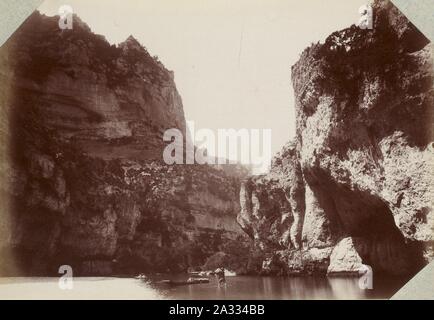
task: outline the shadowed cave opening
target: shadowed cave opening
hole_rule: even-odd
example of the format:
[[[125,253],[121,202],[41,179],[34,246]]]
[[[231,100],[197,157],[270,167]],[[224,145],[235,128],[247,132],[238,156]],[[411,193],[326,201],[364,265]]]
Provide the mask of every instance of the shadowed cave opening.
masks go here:
[[[363,190],[356,189],[352,190],[348,187],[337,183],[330,178],[327,173],[320,170],[310,170],[304,174],[306,179],[324,212],[331,223],[334,241],[338,242],[344,238],[349,237],[353,239],[354,247],[362,260],[363,264],[369,265],[376,273],[392,275],[412,275],[419,271],[424,265],[423,252],[423,243],[408,240],[404,237],[395,223],[392,212],[384,201],[377,196]]]

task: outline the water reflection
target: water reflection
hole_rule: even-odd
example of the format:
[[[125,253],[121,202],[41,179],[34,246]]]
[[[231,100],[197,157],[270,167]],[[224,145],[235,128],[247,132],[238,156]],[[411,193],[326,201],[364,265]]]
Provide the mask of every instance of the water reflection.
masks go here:
[[[219,288],[216,281],[213,278],[210,283],[173,287],[156,286],[156,289],[170,298],[177,299],[298,299],[355,299],[378,298],[383,299],[391,297],[403,283],[397,280],[389,283],[382,283],[376,288],[374,283],[374,290],[366,290],[360,289],[357,278],[351,277],[262,277],[239,276],[235,277],[227,277],[227,284],[226,288]],[[171,278],[179,280],[179,277]]]
[[[215,279],[211,278],[210,283],[187,285],[173,287],[157,284],[161,279],[185,280],[189,277],[185,275],[161,275],[155,277],[150,281],[127,278],[74,278],[74,290],[61,290],[58,285],[58,278],[0,278],[0,300],[5,299],[241,299],[354,299],[377,298],[383,299],[391,297],[404,283],[403,279],[384,278],[374,281],[374,290],[363,290],[358,287],[358,278],[298,277],[269,277],[243,276],[227,277],[227,287],[219,288]]]

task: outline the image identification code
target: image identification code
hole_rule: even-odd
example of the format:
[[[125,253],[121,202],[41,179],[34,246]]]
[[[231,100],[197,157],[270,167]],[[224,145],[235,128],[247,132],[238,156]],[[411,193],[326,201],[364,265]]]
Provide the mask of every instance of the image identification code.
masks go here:
[[[264,305],[260,304],[256,305],[257,304],[224,304],[220,305],[215,303],[211,308],[200,306],[185,306],[177,304],[169,308],[169,315],[187,315],[194,316],[200,318],[203,314],[216,315],[262,315],[265,313],[265,309]]]
[[[222,314],[232,315],[235,314],[245,314],[254,315],[256,314],[261,315],[265,313],[264,305],[234,305],[228,304],[230,305],[213,305],[214,309],[213,314],[217,315]]]

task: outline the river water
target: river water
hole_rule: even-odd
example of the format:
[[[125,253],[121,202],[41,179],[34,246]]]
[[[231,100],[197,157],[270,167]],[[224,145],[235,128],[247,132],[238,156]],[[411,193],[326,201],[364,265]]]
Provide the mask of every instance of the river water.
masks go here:
[[[357,278],[333,277],[275,277],[241,276],[226,277],[227,283],[226,288],[219,288],[212,277],[210,283],[178,286],[174,287],[158,284],[160,279],[185,279],[189,276],[184,275],[174,276],[155,276],[151,282],[132,278],[73,278],[73,290],[63,290],[59,288],[59,278],[0,278],[0,300],[5,299],[386,299],[390,297],[405,283],[401,280],[391,279],[379,281],[374,281],[374,288],[370,290],[360,289]]]

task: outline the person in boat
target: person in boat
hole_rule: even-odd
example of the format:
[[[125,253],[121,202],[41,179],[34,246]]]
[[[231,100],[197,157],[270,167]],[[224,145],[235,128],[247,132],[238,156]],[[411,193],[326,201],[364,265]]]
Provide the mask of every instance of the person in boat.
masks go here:
[[[215,270],[215,274],[217,281],[219,287],[224,286],[226,285],[225,272],[224,268],[223,267]]]

